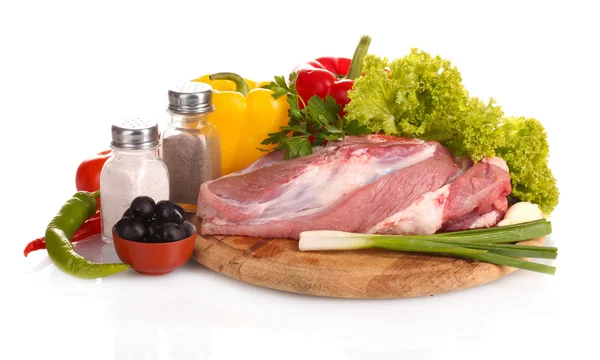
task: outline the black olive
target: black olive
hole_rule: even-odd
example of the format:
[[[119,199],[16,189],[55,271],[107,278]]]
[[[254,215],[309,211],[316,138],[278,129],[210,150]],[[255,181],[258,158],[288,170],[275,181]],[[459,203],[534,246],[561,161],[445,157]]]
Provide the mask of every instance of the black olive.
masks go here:
[[[159,242],[169,242],[181,240],[187,237],[186,231],[184,227],[172,222],[168,222],[157,227],[156,234],[157,239],[158,238]]]
[[[194,225],[187,221],[186,221],[183,226],[186,232],[186,238],[191,236],[195,234],[196,230],[194,226]]]
[[[130,205],[130,209],[133,215],[143,221],[148,222],[151,220],[155,213],[156,205],[154,201],[151,197],[147,196],[138,196],[132,201]]]
[[[148,231],[147,240],[149,242],[157,242],[156,234],[157,228],[160,224],[157,222],[159,221],[152,219],[149,224],[146,226]]]
[[[170,201],[164,200],[160,200],[156,205],[156,219],[160,224],[171,223],[175,223],[181,225],[186,221],[185,212],[182,207],[175,203]]]
[[[145,242],[150,243],[159,243],[160,241],[157,236],[155,232],[154,234],[147,236]]]
[[[148,230],[142,221],[134,217],[126,217],[121,219],[116,223],[114,228],[116,235],[123,239],[140,242],[145,240],[148,234]]]
[[[133,214],[132,213],[130,208],[129,208],[123,213],[122,218],[128,217],[132,217]]]

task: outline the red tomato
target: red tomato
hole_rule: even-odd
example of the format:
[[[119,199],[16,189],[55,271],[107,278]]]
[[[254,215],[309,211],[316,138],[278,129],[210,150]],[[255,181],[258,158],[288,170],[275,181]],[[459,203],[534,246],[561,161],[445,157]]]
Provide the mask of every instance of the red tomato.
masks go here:
[[[77,191],[84,191],[93,192],[100,189],[100,175],[104,164],[108,159],[111,156],[112,150],[106,150],[96,154],[96,155],[83,161],[79,166],[76,173],[76,187]],[[100,199],[98,199],[98,203],[100,206]]]

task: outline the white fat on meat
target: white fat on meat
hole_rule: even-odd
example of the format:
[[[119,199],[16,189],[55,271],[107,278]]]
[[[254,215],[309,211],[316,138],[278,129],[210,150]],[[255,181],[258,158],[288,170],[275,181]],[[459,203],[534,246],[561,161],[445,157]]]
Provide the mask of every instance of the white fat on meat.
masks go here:
[[[303,172],[292,181],[282,186],[281,194],[272,200],[251,206],[260,208],[260,214],[248,224],[261,224],[276,220],[291,219],[318,213],[346,195],[360,189],[384,176],[426,160],[433,157],[436,149],[434,145],[427,146],[421,151],[402,159],[394,158],[384,162],[369,155],[366,149],[359,149],[353,152],[351,158],[344,162],[332,161],[322,164],[307,166]],[[282,208],[281,204],[288,204],[289,208]],[[275,202],[280,206],[272,206]],[[300,209],[297,204],[303,204]]]
[[[481,162],[486,163],[497,166],[498,167],[502,169],[508,173],[509,171],[508,167],[506,163],[502,158],[497,157],[493,157],[489,158],[488,157],[481,159]]]
[[[469,229],[473,229],[488,228],[493,226],[497,223],[501,216],[501,214],[494,210],[490,212],[480,216],[470,225]]]
[[[441,228],[443,221],[443,217],[444,207],[449,195],[450,185],[448,184],[435,191],[429,192],[425,194],[418,200],[403,210],[392,215],[380,222],[376,224],[367,231],[371,234],[390,234],[409,235],[432,234]]]

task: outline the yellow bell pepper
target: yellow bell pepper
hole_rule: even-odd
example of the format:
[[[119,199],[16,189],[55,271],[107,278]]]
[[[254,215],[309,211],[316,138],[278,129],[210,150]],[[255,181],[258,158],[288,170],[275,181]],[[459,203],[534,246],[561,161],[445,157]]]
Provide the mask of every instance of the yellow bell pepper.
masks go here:
[[[219,130],[221,137],[221,159],[223,176],[243,169],[266,154],[256,148],[272,149],[273,145],[266,146],[260,144],[270,133],[279,131],[279,127],[288,124],[288,111],[289,107],[285,96],[281,97],[276,100],[272,97],[273,91],[259,88],[268,82],[256,82],[243,78],[236,74],[230,73],[219,73],[200,77],[192,80],[194,82],[201,82],[209,84],[213,89],[212,101],[216,109],[206,117]]]

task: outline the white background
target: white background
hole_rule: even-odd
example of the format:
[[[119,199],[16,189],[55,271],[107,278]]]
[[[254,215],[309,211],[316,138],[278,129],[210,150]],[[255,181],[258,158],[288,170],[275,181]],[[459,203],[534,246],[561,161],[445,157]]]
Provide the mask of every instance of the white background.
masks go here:
[[[53,1],[6,1],[0,5],[0,109],[3,145],[0,216],[2,230],[0,358],[27,359],[56,355],[63,359],[281,359],[501,359],[597,358],[598,286],[598,177],[599,83],[598,12],[593,1],[535,2],[491,2],[309,1],[288,2],[170,1],[158,5],[149,1]],[[315,298],[262,289],[221,276],[191,262],[170,275],[156,278],[127,273],[97,281],[80,280],[57,271],[42,250],[24,258],[21,252],[28,241],[43,234],[46,224],[74,191],[75,170],[81,160],[109,146],[111,122],[138,115],[166,124],[167,87],[210,72],[233,71],[253,79],[269,79],[276,75],[287,75],[296,64],[324,55],[350,57],[361,34],[372,36],[370,53],[394,59],[417,47],[451,60],[458,67],[471,94],[486,99],[492,95],[508,114],[535,117],[546,126],[551,146],[551,164],[561,191],[560,205],[553,214],[554,231],[549,242],[560,248],[555,277],[520,271],[492,284],[451,294],[405,300],[364,301]],[[78,249],[87,256],[100,260],[103,254],[93,241]]]

